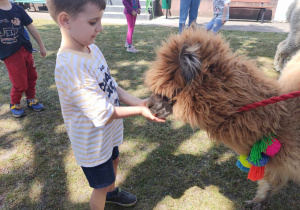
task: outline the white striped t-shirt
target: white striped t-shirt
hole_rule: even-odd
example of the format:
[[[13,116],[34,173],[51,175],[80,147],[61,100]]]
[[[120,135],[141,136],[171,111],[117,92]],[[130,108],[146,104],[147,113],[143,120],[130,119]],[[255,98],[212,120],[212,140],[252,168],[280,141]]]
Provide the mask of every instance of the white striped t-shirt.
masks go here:
[[[63,49],[58,52],[56,61],[55,78],[60,100],[62,113],[68,135],[70,139],[75,157],[78,164],[85,167],[91,167],[99,165],[105,162],[111,157],[113,148],[121,144],[123,140],[123,119],[116,119],[106,125],[114,111],[114,106],[120,106],[119,98],[116,90],[117,84],[110,74],[105,58],[99,48],[94,44],[89,46],[90,54],[69,50]]]

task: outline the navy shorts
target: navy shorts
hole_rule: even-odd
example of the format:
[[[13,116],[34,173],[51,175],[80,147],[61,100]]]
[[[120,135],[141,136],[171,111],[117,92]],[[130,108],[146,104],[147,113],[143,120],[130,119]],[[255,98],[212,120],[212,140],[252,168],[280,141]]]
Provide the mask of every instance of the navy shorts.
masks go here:
[[[112,155],[110,159],[104,163],[100,165],[93,167],[83,167],[82,165],[82,169],[89,183],[90,187],[94,188],[95,189],[100,189],[109,186],[114,183],[116,178],[113,166],[113,160],[114,160],[119,157],[119,153],[118,146],[117,146],[113,148],[113,150]]]

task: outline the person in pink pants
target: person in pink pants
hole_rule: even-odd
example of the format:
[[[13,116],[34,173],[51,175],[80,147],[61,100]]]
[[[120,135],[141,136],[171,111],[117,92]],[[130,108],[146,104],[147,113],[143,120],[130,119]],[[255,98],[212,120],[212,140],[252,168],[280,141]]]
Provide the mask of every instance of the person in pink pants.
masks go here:
[[[125,5],[124,12],[124,13],[126,17],[128,26],[126,42],[125,43],[126,50],[127,52],[136,53],[139,51],[133,46],[132,41],[133,34],[135,26],[136,18],[137,18],[137,14],[140,14],[141,10],[140,9],[140,4],[139,0],[122,0],[124,7]]]

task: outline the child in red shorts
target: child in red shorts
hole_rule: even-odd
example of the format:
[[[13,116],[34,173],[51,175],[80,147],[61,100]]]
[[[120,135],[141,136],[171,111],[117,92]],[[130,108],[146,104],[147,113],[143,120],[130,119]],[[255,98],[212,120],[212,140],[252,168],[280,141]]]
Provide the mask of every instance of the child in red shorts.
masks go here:
[[[30,41],[24,37],[24,26],[26,26],[28,30],[40,47],[40,52],[42,57],[46,56],[46,50],[42,40],[38,32],[32,23],[32,20],[22,7],[11,3],[7,0],[0,0],[0,39],[1,37],[0,46],[0,58],[5,64],[9,74],[9,77],[12,83],[10,108],[14,117],[21,117],[26,115],[20,104],[21,99],[24,92],[27,98],[27,106],[36,111],[40,111],[44,109],[44,106],[35,99],[36,90],[35,89],[37,77],[36,69],[32,54],[32,46]]]

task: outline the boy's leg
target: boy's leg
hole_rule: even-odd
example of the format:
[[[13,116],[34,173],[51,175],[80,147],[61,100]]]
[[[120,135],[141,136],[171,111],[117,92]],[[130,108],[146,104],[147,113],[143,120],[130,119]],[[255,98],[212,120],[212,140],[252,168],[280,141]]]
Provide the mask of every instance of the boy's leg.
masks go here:
[[[213,25],[214,25],[215,19],[214,18],[209,22],[205,25],[205,26],[208,31],[212,29]]]
[[[104,209],[105,204],[106,200],[106,195],[109,189],[109,186],[113,184],[115,181],[115,177],[112,158],[109,159],[109,160],[102,164],[94,167],[82,167],[82,169],[89,183],[90,187],[94,188],[90,198],[90,206],[92,210],[97,209]]]
[[[109,186],[109,190],[106,197],[106,203],[112,203],[127,207],[135,205],[135,204],[137,201],[137,200],[136,196],[130,193],[125,191],[118,187],[119,188],[115,188],[115,182]],[[112,158],[113,162],[113,166],[115,174],[116,176],[117,174],[117,168],[119,161],[119,151],[117,146],[113,148]]]
[[[25,94],[27,98],[27,106],[35,111],[40,111],[44,110],[44,108],[43,104],[39,103],[35,98],[36,91],[35,86],[36,86],[37,74],[35,65],[32,54],[26,50],[24,53],[24,57],[26,62],[27,70],[27,81],[28,87],[26,91],[25,90]]]
[[[23,92],[27,91],[28,86],[27,79],[27,67],[26,62],[23,56],[24,55],[23,50],[25,50],[26,49],[22,48],[20,50],[4,60],[4,62],[7,68],[9,75],[10,80],[12,83],[12,87],[10,95],[11,97],[11,104],[20,104],[20,101],[22,97]]]
[[[106,199],[106,195],[108,191],[108,187],[104,187],[106,188],[97,189],[93,189],[93,191],[90,198],[90,206],[91,210],[103,210],[105,206]]]
[[[216,19],[214,24],[213,25],[212,31],[213,33],[217,33],[222,26],[223,24],[222,23],[222,19]]]
[[[192,22],[196,20],[198,15],[198,11],[200,3],[200,0],[192,0],[189,12],[189,27],[192,23]]]
[[[26,59],[27,73],[27,81],[28,87],[26,91],[25,90],[25,94],[27,98],[28,99],[35,99],[36,89],[35,89],[37,78],[37,74],[35,65],[32,54],[30,53],[26,50],[24,53],[25,61]]]
[[[181,34],[182,31],[185,25],[186,20],[188,15],[191,3],[191,0],[180,0],[180,8],[179,25],[179,33]]]
[[[117,158],[113,160],[113,166],[115,174],[116,178],[117,176],[117,170],[119,161],[119,157],[117,157]],[[113,184],[109,186],[108,192],[111,192],[115,190],[115,181]]]

